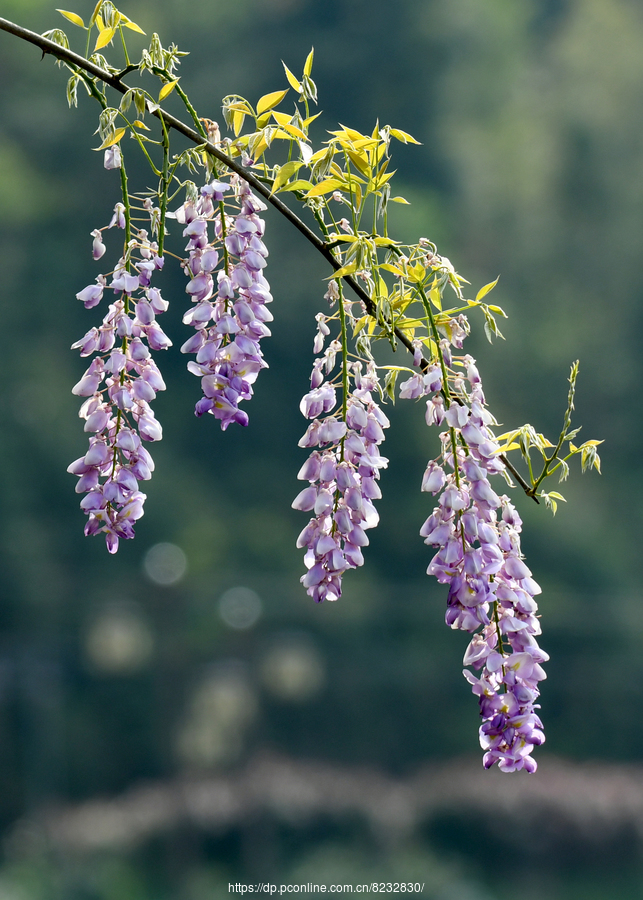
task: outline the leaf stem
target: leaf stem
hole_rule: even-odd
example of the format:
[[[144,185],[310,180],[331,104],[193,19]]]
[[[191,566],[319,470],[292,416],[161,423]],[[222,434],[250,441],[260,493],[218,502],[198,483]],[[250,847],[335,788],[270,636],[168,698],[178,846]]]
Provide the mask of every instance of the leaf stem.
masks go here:
[[[229,276],[229,253],[225,241],[227,235],[226,232],[225,207],[223,201],[219,201],[219,205],[222,237],[222,244],[224,256],[224,267],[226,276]],[[228,305],[226,301],[226,309]]]
[[[577,359],[572,366],[569,379],[570,386],[568,394],[568,403],[564,418],[563,426],[557,444],[551,456],[546,458],[541,473],[534,484],[532,475],[532,484],[531,493],[535,494],[542,481],[551,474],[549,468],[554,461],[558,459],[558,454],[565,440],[568,430],[571,425],[572,412],[574,408],[575,387],[579,369],[579,362]]]
[[[197,131],[207,140],[208,136],[203,124],[199,118],[187,95],[178,83],[177,84],[175,90],[182,101],[195,124]]]
[[[171,178],[169,170],[169,158],[170,144],[168,132],[165,123],[161,118],[161,123],[163,131],[163,164],[161,180],[160,201],[160,215],[158,245],[158,252],[159,256],[163,256],[165,233],[165,225],[168,197],[168,191]]]
[[[129,58],[125,39],[122,25],[120,22],[118,28],[120,35],[124,53],[126,68],[131,65]]]

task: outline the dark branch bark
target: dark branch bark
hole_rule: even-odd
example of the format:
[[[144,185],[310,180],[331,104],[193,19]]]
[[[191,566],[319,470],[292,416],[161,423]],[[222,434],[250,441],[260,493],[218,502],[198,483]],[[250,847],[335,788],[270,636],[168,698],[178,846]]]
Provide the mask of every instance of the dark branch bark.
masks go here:
[[[321,254],[336,272],[343,266],[335,257],[330,246],[321,239],[288,207],[261,182],[253,173],[208,141],[204,140],[203,136],[180,120],[160,108],[152,113],[167,126],[182,134],[195,144],[204,146],[210,154],[242,178],[259,194],[294,226]],[[50,54],[69,65],[84,71],[124,95],[131,88],[121,80],[122,74],[113,75],[71,50],[64,48],[47,38],[0,17],[0,29],[35,45],[45,54]],[[376,315],[376,305],[366,290],[351,276],[342,276],[344,280],[364,304],[369,314]],[[524,491],[538,503],[538,499],[519,473],[503,453],[500,458]],[[395,336],[409,352],[414,353],[411,341],[399,328],[393,328]],[[421,368],[428,368],[429,362],[423,358]]]

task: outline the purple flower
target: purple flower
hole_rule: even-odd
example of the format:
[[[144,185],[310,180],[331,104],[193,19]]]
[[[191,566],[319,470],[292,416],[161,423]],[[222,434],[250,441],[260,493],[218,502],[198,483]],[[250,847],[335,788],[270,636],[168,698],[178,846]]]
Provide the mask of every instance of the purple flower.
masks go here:
[[[523,560],[520,548],[521,519],[506,495],[498,495],[489,482],[490,475],[503,473],[504,465],[499,457],[499,446],[489,426],[493,420],[486,410],[480,375],[471,356],[460,358],[467,378],[458,370],[449,377],[450,385],[442,397],[436,393],[443,389],[440,367],[432,366],[423,376],[415,375],[401,386],[400,397],[414,398],[433,393],[427,401],[427,425],[446,423],[448,429],[441,434],[442,458],[430,461],[422,479],[422,491],[439,494],[438,505],[419,531],[427,544],[437,549],[427,571],[448,587],[446,622],[450,627],[473,633],[462,662],[482,672],[479,677],[463,672],[479,699],[481,716],[480,739],[486,768],[496,764],[504,772],[537,770],[530,752],[545,741],[541,721],[534,712],[539,682],[546,676],[540,664],[548,658],[535,641],[540,629],[534,597],[541,591]],[[462,317],[449,322],[452,344],[459,348],[469,328]],[[444,365],[450,368],[453,362],[450,347],[440,345]]]
[[[120,148],[117,143],[106,149],[104,153],[104,169],[114,169],[121,168],[122,162],[122,157]]]
[[[143,514],[145,495],[138,488],[139,482],[150,478],[155,464],[141,442],[161,440],[162,430],[150,406],[157,392],[166,388],[148,348],[165,349],[171,343],[156,322],[156,316],[168,307],[158,290],[148,286],[153,271],[162,267],[157,246],[149,242],[146,231],[139,231],[128,246],[128,257],[119,261],[110,287],[116,295],[99,328],[94,328],[72,346],[80,350],[82,356],[96,355],[83,376],[73,389],[74,394],[87,398],[78,413],[85,422],[84,431],[90,435],[87,453],[70,465],[68,471],[80,477],[75,490],[83,495],[81,507],[88,517],[85,535],[104,533],[108,551],[115,554],[120,540],[134,538],[134,525]],[[89,309],[100,302],[105,286],[105,278],[99,275],[98,284],[89,286],[77,295]],[[133,266],[146,277],[132,274],[127,266]],[[137,263],[132,256],[138,251],[140,259]],[[94,235],[96,242],[101,237],[98,230]]]
[[[411,378],[400,384],[400,389],[399,393],[400,399],[417,399],[425,394],[425,388],[422,376],[418,374],[414,374]]]
[[[238,405],[253,396],[252,386],[261,369],[266,367],[259,341],[271,333],[265,323],[273,319],[266,305],[272,301],[268,283],[262,273],[268,253],[261,239],[265,225],[257,214],[266,207],[251,192],[247,184],[236,176],[231,176],[230,184],[218,180],[202,188],[196,203],[185,203],[176,214],[177,220],[186,226],[183,233],[189,240],[187,248],[189,255],[183,266],[190,279],[186,289],[194,304],[183,317],[184,323],[195,328],[197,333],[180,347],[183,353],[196,353],[196,362],[188,362],[188,369],[200,378],[204,397],[195,405],[195,415],[200,416],[208,413],[219,420],[223,431],[232,423],[247,426],[249,417]],[[234,214],[222,214],[219,205],[228,191],[234,191]],[[211,222],[214,234],[210,240],[209,227]]]
[[[113,215],[108,227],[111,228],[115,226],[121,229],[125,229],[126,225],[125,214],[125,208],[122,202],[118,202],[115,206]]]
[[[81,300],[87,309],[94,307],[101,301],[103,295],[104,281],[100,275],[99,277],[98,283],[93,285],[88,286],[78,293],[76,295],[77,299]]]
[[[343,572],[363,564],[362,548],[369,543],[366,531],[378,524],[379,516],[372,502],[381,496],[377,482],[379,470],[388,464],[378,451],[389,421],[372,397],[372,391],[377,387],[377,374],[372,364],[364,377],[359,364],[353,370],[354,389],[347,398],[345,419],[342,412],[327,416],[336,406],[336,392],[332,384],[323,381],[322,368],[329,374],[335,364],[337,346],[333,341],[321,359],[316,360],[311,380],[312,388],[302,399],[300,409],[305,417],[313,420],[300,441],[300,446],[315,448],[298,474],[298,479],[310,482],[291,503],[294,509],[313,512],[313,517],[298,537],[297,546],[306,549],[304,561],[308,571],[301,580],[308,593],[316,602],[337,600],[341,594]],[[330,332],[321,313],[317,318],[318,332],[314,343],[318,353],[322,351],[324,339]]]
[[[106,251],[106,248],[102,240],[102,236],[100,230],[96,229],[90,233],[94,239],[92,247],[92,252],[94,260],[100,260]]]

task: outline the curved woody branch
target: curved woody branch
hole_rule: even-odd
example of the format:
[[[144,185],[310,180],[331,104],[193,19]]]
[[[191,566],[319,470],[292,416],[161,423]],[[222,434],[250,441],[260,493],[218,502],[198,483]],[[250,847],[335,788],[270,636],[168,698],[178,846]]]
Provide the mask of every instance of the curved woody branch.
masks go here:
[[[243,179],[305,237],[337,272],[343,265],[336,259],[332,251],[333,245],[327,243],[320,238],[255,175],[189,126],[163,109],[159,108],[153,111],[153,115],[164,122],[165,126],[173,129],[194,143],[203,146],[207,152]],[[43,56],[50,54],[70,66],[82,70],[123,95],[131,88],[121,80],[124,74],[136,70],[135,66],[128,66],[122,73],[112,74],[84,57],[39,34],[0,17],[0,29],[33,44],[41,49]],[[370,315],[376,316],[376,305],[366,290],[351,276],[341,276],[362,302]],[[504,454],[500,454],[500,459],[528,496],[539,502],[532,489]],[[410,340],[400,329],[395,327],[393,331],[396,337],[409,352],[413,353],[414,349]],[[423,370],[429,367],[429,361],[422,357],[420,366]]]

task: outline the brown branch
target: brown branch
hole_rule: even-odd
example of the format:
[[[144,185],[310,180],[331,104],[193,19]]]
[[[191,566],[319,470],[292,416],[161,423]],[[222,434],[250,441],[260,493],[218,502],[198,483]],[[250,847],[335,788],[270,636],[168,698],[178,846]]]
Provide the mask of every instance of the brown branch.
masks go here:
[[[321,254],[336,272],[343,266],[332,253],[332,247],[321,239],[257,177],[234,159],[230,157],[192,128],[159,107],[152,114],[164,121],[166,126],[180,133],[197,145],[202,145],[214,157],[242,178],[259,194],[294,226]],[[50,54],[69,65],[81,69],[123,95],[131,88],[121,80],[124,73],[112,74],[71,50],[60,46],[48,38],[0,17],[0,29],[33,44],[41,49],[43,55]],[[366,290],[351,276],[342,276],[344,280],[364,304],[369,314],[375,318],[376,305]],[[539,503],[531,488],[508,460],[505,454],[500,454],[501,460],[526,493]],[[411,341],[399,328],[393,327],[394,335],[409,352],[415,353]],[[423,357],[419,366],[425,370],[431,364]]]

